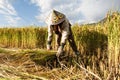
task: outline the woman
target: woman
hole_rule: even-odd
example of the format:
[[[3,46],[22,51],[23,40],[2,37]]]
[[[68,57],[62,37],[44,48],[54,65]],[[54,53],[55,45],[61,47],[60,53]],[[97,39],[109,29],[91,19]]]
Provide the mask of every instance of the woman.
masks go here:
[[[71,28],[71,25],[65,15],[55,10],[52,10],[52,11],[47,18],[46,22],[48,26],[48,33],[47,46],[47,50],[51,50],[52,48],[52,46],[51,46],[53,31],[57,36],[56,40],[57,44],[57,50],[58,50],[56,55],[59,56],[63,53],[63,50],[67,39],[69,42],[69,43],[73,50],[76,55],[79,55],[79,53],[77,49],[77,47],[75,43]]]

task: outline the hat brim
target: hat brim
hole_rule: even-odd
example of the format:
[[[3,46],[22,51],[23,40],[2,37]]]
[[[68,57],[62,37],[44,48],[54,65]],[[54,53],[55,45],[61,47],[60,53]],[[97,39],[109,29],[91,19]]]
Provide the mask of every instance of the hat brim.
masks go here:
[[[65,17],[56,22],[52,22],[51,20],[47,20],[46,23],[50,25],[57,25],[61,23],[65,20]]]

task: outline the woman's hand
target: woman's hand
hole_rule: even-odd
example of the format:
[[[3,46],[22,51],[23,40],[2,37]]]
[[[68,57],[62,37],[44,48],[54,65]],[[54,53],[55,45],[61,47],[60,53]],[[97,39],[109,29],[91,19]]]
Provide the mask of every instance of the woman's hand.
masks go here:
[[[63,53],[63,47],[61,46],[60,45],[56,54],[57,58],[58,57]]]
[[[52,48],[52,46],[51,45],[47,45],[47,50],[51,50]]]

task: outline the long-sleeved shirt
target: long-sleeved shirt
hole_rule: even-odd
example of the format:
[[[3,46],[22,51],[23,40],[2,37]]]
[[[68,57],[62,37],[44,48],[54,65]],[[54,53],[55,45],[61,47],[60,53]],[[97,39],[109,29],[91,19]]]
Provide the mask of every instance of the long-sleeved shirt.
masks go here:
[[[68,39],[68,35],[69,36],[71,32],[70,33],[70,28],[71,26],[67,18],[65,18],[65,20],[60,27],[61,27],[59,31],[62,35],[61,39],[61,43],[65,44],[67,39]],[[52,41],[52,37],[54,30],[55,29],[53,29],[51,24],[48,24],[48,37],[47,41],[51,42]]]

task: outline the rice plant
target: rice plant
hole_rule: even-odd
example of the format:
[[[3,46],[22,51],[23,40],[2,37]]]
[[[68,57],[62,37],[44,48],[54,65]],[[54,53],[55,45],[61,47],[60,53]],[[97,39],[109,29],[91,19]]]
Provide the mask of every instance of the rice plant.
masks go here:
[[[118,74],[120,74],[120,45],[119,47],[120,41],[120,15],[118,12],[114,12],[111,16],[111,14],[107,16],[106,22],[92,25],[84,25],[74,24],[72,27],[72,29],[74,36],[75,41],[80,52],[82,57],[81,58],[85,66],[88,70],[92,70],[95,73],[100,74],[98,75],[102,77],[102,79],[119,79]],[[29,26],[31,27],[15,28],[0,28],[0,47],[11,48],[20,48],[24,49],[28,48],[30,49],[37,48],[46,49],[47,33],[47,27],[39,27]],[[70,55],[74,55],[69,44],[67,43],[65,47],[65,51]],[[54,38],[52,43],[53,49],[55,49],[55,40]],[[55,37],[56,36],[52,37],[55,38]],[[113,78],[111,76],[112,74]],[[110,74],[110,78],[109,76]]]
[[[113,75],[114,79],[118,79],[118,75],[116,74],[119,74],[120,68],[119,70],[120,62],[120,45],[119,47],[120,41],[120,15],[117,11],[115,14],[115,11],[112,15],[112,19],[109,15],[108,19],[109,19],[106,24],[107,24],[108,30],[108,51],[109,63],[108,61],[109,67],[109,71],[113,72],[114,74]]]

